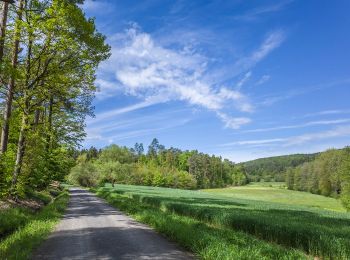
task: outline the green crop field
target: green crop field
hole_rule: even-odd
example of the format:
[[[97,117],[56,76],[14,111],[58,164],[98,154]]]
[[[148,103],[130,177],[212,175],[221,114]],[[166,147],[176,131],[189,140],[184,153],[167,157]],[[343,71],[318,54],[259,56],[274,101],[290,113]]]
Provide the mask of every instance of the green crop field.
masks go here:
[[[244,186],[235,187],[219,189],[209,189],[203,191],[209,192],[213,194],[228,197],[230,198],[245,199],[263,201],[269,202],[280,203],[290,205],[305,206],[311,208],[315,208],[331,210],[342,212],[346,212],[344,208],[341,204],[340,201],[333,198],[317,195],[311,194],[307,192],[303,192],[288,190],[283,182],[272,182],[270,183],[252,183],[248,185]]]
[[[138,220],[148,224],[197,254],[204,259],[312,259],[316,257],[323,259],[350,259],[350,214],[346,213],[337,200],[306,193],[286,190],[278,182],[272,185],[254,184],[245,187],[197,191],[190,191],[175,189],[125,185],[117,185],[113,188],[109,185],[98,189],[96,193],[118,208],[132,215]],[[327,210],[321,208],[334,209]]]

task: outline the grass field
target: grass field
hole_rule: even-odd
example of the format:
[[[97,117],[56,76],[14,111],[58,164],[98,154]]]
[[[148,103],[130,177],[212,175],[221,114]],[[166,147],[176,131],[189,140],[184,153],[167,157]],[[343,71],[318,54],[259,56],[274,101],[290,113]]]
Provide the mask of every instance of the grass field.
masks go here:
[[[300,192],[291,192],[282,188],[277,184],[270,186],[253,184],[246,187],[222,189],[206,191],[190,191],[174,189],[125,185],[117,185],[114,189],[109,185],[98,189],[97,193],[108,200],[111,204],[132,215],[139,220],[150,225],[178,242],[204,259],[218,259],[216,255],[220,254],[220,259],[298,259],[318,257],[324,259],[350,259],[350,214],[344,212],[340,204],[335,200]],[[334,209],[328,211],[320,207]]]
[[[219,189],[212,189],[204,190],[202,191],[213,193],[213,194],[228,197],[230,198],[245,199],[261,201],[279,203],[290,205],[305,206],[309,208],[315,208],[345,212],[345,208],[341,205],[340,201],[333,198],[317,195],[311,194],[307,192],[300,192],[286,189],[285,183],[281,182],[273,182],[269,183],[252,183],[248,185],[244,186],[227,188]]]

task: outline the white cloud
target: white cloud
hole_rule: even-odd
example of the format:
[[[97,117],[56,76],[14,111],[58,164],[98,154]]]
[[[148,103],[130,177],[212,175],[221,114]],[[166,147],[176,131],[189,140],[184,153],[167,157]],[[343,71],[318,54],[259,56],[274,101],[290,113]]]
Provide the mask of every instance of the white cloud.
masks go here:
[[[238,129],[243,125],[247,124],[251,122],[251,119],[250,119],[246,117],[232,117],[227,115],[227,114],[219,112],[217,112],[218,117],[224,122],[226,128]]]
[[[281,31],[276,31],[272,33],[268,35],[268,36],[258,50],[253,53],[250,57],[241,60],[242,65],[249,66],[251,66],[251,64],[255,64],[260,61],[264,58],[272,51],[278,47],[279,47],[282,42],[284,41],[285,37],[284,33]]]
[[[82,6],[83,10],[87,12],[90,12],[96,14],[96,13],[100,14],[113,11],[113,6],[110,2],[102,0],[85,0],[83,5]]]
[[[310,86],[299,86],[289,87],[294,90],[288,92],[264,96],[262,101],[257,104],[258,105],[269,106],[281,101],[293,98],[299,96],[318,91],[330,88],[333,88],[347,84],[347,86],[350,82],[349,78],[339,80]]]
[[[103,98],[110,96],[111,89],[116,86],[121,87],[125,94],[134,96],[145,100],[151,97],[157,97],[157,102],[164,102],[173,100],[182,101],[194,106],[205,108],[212,111],[223,113],[231,108],[235,108],[239,111],[244,112],[252,112],[254,108],[248,97],[238,90],[233,90],[226,87],[208,83],[204,79],[208,74],[208,58],[192,50],[189,52],[185,45],[183,49],[173,49],[162,46],[155,41],[149,34],[142,32],[134,25],[124,33],[115,35],[111,38],[112,44],[112,55],[110,59],[101,66],[103,73],[113,73],[117,81],[115,84],[108,81],[104,81],[100,80],[97,82],[100,87],[102,93],[98,96]],[[229,120],[227,116],[225,122],[226,127],[237,129],[237,127],[251,121],[247,119]],[[142,103],[124,109],[110,112],[102,116],[129,111],[147,106],[150,102]],[[245,74],[245,81],[250,77],[251,71]]]
[[[304,143],[317,140],[321,140],[331,138],[346,136],[350,136],[350,125],[346,125],[348,126],[340,126],[328,131],[319,132],[315,133],[307,134],[302,135],[289,138],[288,142],[284,145],[288,146],[304,144]]]
[[[246,73],[242,79],[238,82],[236,86],[237,90],[240,90],[244,84],[248,81],[252,74],[252,72],[250,71]]]
[[[245,72],[250,70],[265,58],[274,50],[282,44],[286,37],[285,33],[281,30],[277,30],[268,34],[265,39],[259,47],[249,55],[241,57],[235,62],[231,65],[226,64],[223,68],[221,68],[211,71],[210,76],[206,77],[206,82],[212,82],[217,83],[224,82],[229,79],[231,79]]]
[[[256,20],[259,16],[269,13],[276,12],[283,10],[286,6],[292,2],[294,1],[292,0],[286,0],[288,1],[283,1],[276,3],[272,5],[264,6],[256,8],[253,9],[242,15],[237,16],[235,17],[237,20],[250,21]]]
[[[115,116],[120,115],[131,112],[137,110],[154,105],[155,104],[159,103],[159,100],[155,99],[147,99],[145,101],[128,106],[121,108],[116,109],[101,113],[97,114],[96,118],[93,119],[89,121],[88,119],[88,123],[92,123],[94,124],[107,119]]]
[[[264,75],[254,84],[257,85],[261,85],[270,80],[271,76],[269,75]]]
[[[243,145],[259,145],[268,144],[284,142],[285,141],[289,139],[285,138],[275,138],[273,139],[266,139],[250,140],[240,141],[223,144],[222,145],[222,146],[226,146]]]
[[[350,110],[323,110],[325,111],[321,111],[314,113],[307,114],[303,117],[312,117],[316,116],[331,115],[342,114],[346,114],[350,113]]]
[[[282,147],[286,147],[291,146],[300,145],[314,141],[327,139],[346,136],[350,136],[350,125],[346,125],[344,126],[339,126],[333,129],[325,131],[306,134],[295,136],[279,138],[269,139],[263,139],[245,140],[228,143],[223,144],[219,145],[223,147],[227,146],[228,147],[237,145],[246,146],[253,146],[257,145],[264,146],[270,146],[276,143],[280,143]]]
[[[346,118],[344,119],[326,120],[314,121],[308,122],[301,124],[292,125],[282,126],[267,128],[261,128],[257,129],[247,130],[244,132],[264,132],[280,130],[291,129],[302,128],[312,126],[328,125],[332,125],[346,123],[350,122],[350,119]]]
[[[182,126],[190,122],[190,119],[186,118],[183,119],[173,120],[169,123],[165,123],[163,122],[162,126],[159,126],[151,128],[142,128],[137,130],[129,131],[131,130],[127,130],[117,133],[119,134],[108,134],[108,132],[104,132],[101,134],[102,129],[98,128],[92,129],[87,129],[88,136],[87,141],[92,143],[95,141],[101,142],[110,143],[110,139],[113,142],[133,138],[144,136],[147,136],[167,130]],[[114,133],[114,131],[111,131],[111,133]]]

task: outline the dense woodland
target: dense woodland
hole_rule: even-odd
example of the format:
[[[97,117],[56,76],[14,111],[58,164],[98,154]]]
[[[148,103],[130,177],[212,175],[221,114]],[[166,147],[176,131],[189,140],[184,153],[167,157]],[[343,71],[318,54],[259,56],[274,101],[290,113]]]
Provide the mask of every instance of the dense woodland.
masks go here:
[[[291,155],[279,156],[274,157],[262,158],[246,162],[240,164],[246,172],[250,181],[257,182],[264,181],[268,182],[273,181],[281,182],[285,181],[286,172],[288,168],[292,167],[296,167],[306,162],[312,161],[316,158],[317,154],[295,154]]]
[[[300,154],[272,157],[259,159],[239,164],[243,168],[247,175],[249,181],[285,181],[287,185],[288,189],[311,192],[311,193],[340,198],[346,207],[350,209],[350,148],[332,149],[324,152],[313,154]]]
[[[91,103],[96,89],[94,83],[96,70],[99,63],[109,57],[110,47],[104,43],[106,38],[97,32],[93,19],[87,19],[79,6],[84,1],[78,0],[17,0],[12,4],[1,0],[0,63],[0,120],[1,134],[0,157],[0,197],[10,196],[17,198],[25,195],[28,190],[43,189],[54,180],[62,180],[74,164],[73,151],[85,135],[84,130],[84,118],[92,113]]]
[[[288,188],[301,191],[307,191],[312,193],[335,197],[340,197],[346,207],[350,208],[350,148],[346,148],[340,150],[332,149],[319,154],[314,161],[307,162],[297,167],[287,169],[286,180]]]
[[[180,149],[172,148],[167,149],[159,143],[157,139],[153,139],[145,154],[143,144],[136,143],[134,148],[129,148],[112,145],[100,150],[92,147],[88,150],[83,150],[77,160],[77,165],[73,168],[71,173],[67,179],[72,183],[79,184],[85,186],[96,186],[106,182],[124,184],[130,184],[154,186],[181,188],[189,189],[222,187],[230,185],[243,185],[247,183],[247,178],[241,168],[228,160],[195,151],[181,151]]]

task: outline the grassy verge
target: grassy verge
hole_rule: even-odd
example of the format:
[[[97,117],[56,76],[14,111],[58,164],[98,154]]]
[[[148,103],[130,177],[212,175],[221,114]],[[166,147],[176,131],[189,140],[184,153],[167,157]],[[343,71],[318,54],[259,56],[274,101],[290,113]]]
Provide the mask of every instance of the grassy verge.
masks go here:
[[[27,194],[27,198],[31,199],[22,201],[18,204],[14,207],[13,206],[7,209],[0,210],[0,240],[18,229],[24,225],[34,217],[39,208],[50,203],[52,201],[52,197],[48,191],[44,191],[40,192],[31,192]]]
[[[41,211],[34,215],[29,216],[27,220],[24,216],[22,221],[26,223],[14,232],[3,239],[0,243],[0,259],[29,259],[33,249],[41,243],[50,233],[61,217],[67,205],[69,197],[68,192],[65,191],[58,195],[53,202],[44,207]],[[14,212],[17,216],[17,212]]]
[[[186,217],[222,230],[230,230],[235,234],[239,231],[273,245],[278,244],[286,248],[292,248],[303,251],[308,255],[316,256],[323,259],[350,259],[350,214],[302,207],[281,204],[230,198],[211,193],[149,187],[141,187],[126,185],[118,185],[115,189],[109,187],[101,188],[98,193],[105,197],[114,194],[129,198],[131,203],[142,205],[147,208],[152,208],[181,217]]]
[[[257,239],[250,235],[242,232],[231,230],[213,225],[209,225],[193,218],[163,211],[159,208],[148,205],[127,196],[113,192],[108,191],[105,189],[99,189],[96,194],[104,198],[111,204],[123,211],[131,215],[137,220],[151,226],[171,239],[177,242],[184,247],[190,250],[203,259],[307,259],[306,255],[300,251],[292,249],[287,249],[280,246]]]

